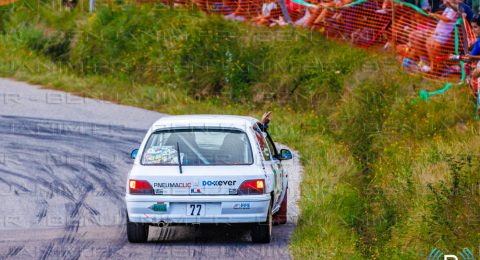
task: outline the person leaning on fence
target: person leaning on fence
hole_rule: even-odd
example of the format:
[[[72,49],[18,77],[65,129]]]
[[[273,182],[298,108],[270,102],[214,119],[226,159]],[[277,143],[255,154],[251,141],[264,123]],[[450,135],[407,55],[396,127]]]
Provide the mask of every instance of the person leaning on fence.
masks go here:
[[[439,21],[435,29],[432,37],[427,40],[427,47],[430,64],[433,73],[437,73],[439,69],[438,65],[439,65],[436,61],[436,57],[441,56],[446,51],[442,51],[443,46],[446,45],[449,40],[453,39],[454,34],[453,33],[456,21],[459,17],[458,13],[459,7],[464,10],[467,15],[467,20],[473,16],[473,13],[469,7],[460,0],[445,0],[444,3],[446,7],[442,14],[430,13],[429,15]]]
[[[472,91],[476,94],[478,94],[480,81],[479,76],[480,78],[480,17],[477,13],[472,19],[471,24],[473,32],[477,35],[477,39],[468,55],[461,58],[456,55],[452,55],[451,59],[455,60],[456,59],[461,59],[466,62],[470,63],[473,69],[471,69],[468,77],[467,76],[467,81],[469,84]]]
[[[250,18],[252,18],[250,16],[252,5],[251,1],[245,0],[238,0],[237,4],[236,2],[236,7],[233,12],[229,14],[224,16],[226,19],[240,21],[245,21]],[[252,6],[255,7],[255,5]],[[198,1],[200,0],[195,0]]]
[[[318,5],[314,8],[311,8],[310,15],[310,16],[305,23],[305,26],[308,27],[312,28],[314,24],[315,21],[318,17],[322,11],[323,10],[321,6],[320,7],[321,1],[318,1],[316,4]]]
[[[333,15],[332,19],[334,20],[338,20],[342,17],[342,13],[344,13],[340,10],[339,9],[346,5],[350,4],[351,3],[355,1],[353,0],[341,0],[340,2],[336,4],[335,8],[337,9],[336,13]]]
[[[341,13],[336,11],[345,5],[346,5],[354,1],[352,0],[329,0],[327,1],[318,3],[316,8],[312,12],[306,24],[308,27],[317,28],[323,30],[326,24],[326,20],[330,17],[335,20],[337,20],[341,17]]]
[[[419,12],[412,12],[414,13],[408,17],[413,18],[410,24],[406,25],[402,28],[398,27],[394,27],[397,35],[406,36],[401,39],[407,43],[403,44],[396,45],[396,52],[401,55],[404,59],[402,62],[403,66],[409,71],[425,72],[425,73],[430,71],[428,55],[426,49],[426,44],[427,40],[430,36],[432,29],[433,29],[428,20]],[[405,20],[402,24],[406,24]]]
[[[313,14],[310,19],[309,25],[313,28],[323,30],[321,29],[325,27],[325,22],[327,18],[328,15],[333,15],[329,13],[333,12],[330,9],[335,7],[341,3],[341,1],[339,0],[329,0],[327,1],[318,3]]]
[[[302,26],[306,26],[306,22],[307,22],[311,15],[309,9],[297,3],[296,3],[292,0],[285,0],[285,4],[288,12],[292,21],[293,21],[294,25]]]
[[[288,25],[288,24],[282,13],[281,7],[277,0],[267,0],[267,2],[272,1],[268,4],[264,3],[262,6],[262,15],[259,17],[268,17],[268,19],[263,19],[264,22],[263,25],[267,25],[271,27],[274,26],[284,26]],[[291,13],[287,1],[285,1],[285,3],[287,8],[287,12]],[[269,21],[269,23],[266,22]]]

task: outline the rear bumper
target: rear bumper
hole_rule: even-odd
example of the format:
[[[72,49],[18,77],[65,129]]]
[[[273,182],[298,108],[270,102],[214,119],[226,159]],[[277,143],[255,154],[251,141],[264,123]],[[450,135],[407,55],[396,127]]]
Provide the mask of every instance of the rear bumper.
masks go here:
[[[178,223],[182,224],[197,223],[249,223],[262,222],[266,221],[270,202],[270,194],[257,195],[203,196],[164,196],[134,195],[126,194],[126,201],[129,220],[136,223],[150,223],[154,224],[163,223]],[[205,208],[205,213],[200,216],[190,216],[187,209],[188,205],[193,203],[202,204]],[[154,204],[166,204],[166,210],[160,212],[156,211],[152,208]]]

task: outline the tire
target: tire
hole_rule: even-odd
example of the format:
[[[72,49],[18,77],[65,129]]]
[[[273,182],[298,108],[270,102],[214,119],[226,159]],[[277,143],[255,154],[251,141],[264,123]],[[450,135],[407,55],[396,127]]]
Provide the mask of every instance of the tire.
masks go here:
[[[271,237],[273,222],[272,212],[272,208],[271,203],[268,210],[268,213],[266,222],[256,223],[252,228],[251,232],[252,242],[257,243],[268,243],[271,241]]]
[[[127,237],[129,242],[132,243],[143,243],[147,242],[148,236],[149,226],[148,224],[140,223],[136,223],[130,222],[127,214]]]
[[[288,198],[287,193],[288,195],[288,190],[287,188],[285,195],[285,196],[281,204],[281,206],[278,212],[273,215],[273,221],[274,225],[285,224],[287,223],[288,209],[287,211],[288,202]]]

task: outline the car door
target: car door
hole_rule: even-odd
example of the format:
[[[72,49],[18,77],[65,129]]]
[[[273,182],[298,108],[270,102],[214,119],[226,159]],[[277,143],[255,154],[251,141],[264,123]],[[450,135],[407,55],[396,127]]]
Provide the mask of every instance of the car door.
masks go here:
[[[275,191],[276,201],[280,204],[281,202],[281,197],[285,187],[283,186],[287,183],[284,182],[285,174],[281,161],[278,158],[278,152],[274,143],[268,131],[265,131],[265,138],[272,158],[270,166],[273,172],[275,180],[276,186],[275,188],[276,192]]]
[[[272,179],[273,183],[273,208],[277,207],[279,195],[278,182],[278,175],[277,177],[278,170],[278,166],[274,160],[273,155],[271,151],[270,145],[268,144],[267,137],[268,134],[260,129],[256,124],[253,128],[254,128],[255,133],[260,152],[261,153],[263,168],[267,176]]]

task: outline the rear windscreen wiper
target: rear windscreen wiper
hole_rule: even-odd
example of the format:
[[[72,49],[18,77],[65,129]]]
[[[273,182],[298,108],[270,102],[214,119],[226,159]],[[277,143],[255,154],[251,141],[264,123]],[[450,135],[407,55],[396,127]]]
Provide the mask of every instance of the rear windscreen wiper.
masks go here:
[[[180,153],[179,143],[177,141],[177,153],[179,166],[179,170],[181,174],[183,173],[182,166],[181,158]]]

